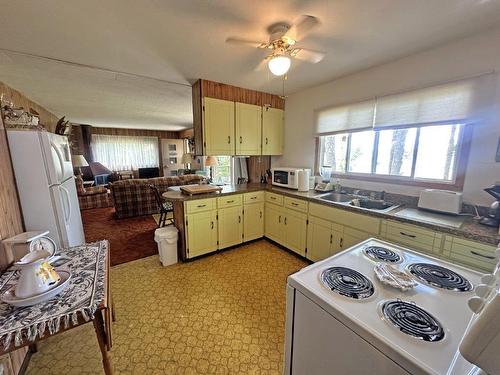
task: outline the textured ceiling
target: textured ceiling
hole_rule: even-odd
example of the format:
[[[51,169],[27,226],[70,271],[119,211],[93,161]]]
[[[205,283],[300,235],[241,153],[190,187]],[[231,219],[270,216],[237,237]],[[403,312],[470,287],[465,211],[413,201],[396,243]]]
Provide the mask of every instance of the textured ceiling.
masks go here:
[[[265,51],[225,44],[225,39],[230,36],[267,41],[266,27],[278,21],[291,22],[303,13],[319,17],[322,24],[299,45],[328,52],[326,58],[316,65],[294,61],[286,85],[286,92],[291,93],[375,65],[388,61],[474,33],[500,22],[500,1],[492,0],[318,0],[272,1],[198,0],[147,0],[25,1],[9,2],[3,1],[0,16],[0,48],[13,50],[159,79],[155,80],[111,73],[7,53],[0,53],[0,79],[20,91],[58,115],[65,115],[73,121],[101,126],[135,127],[175,130],[191,126],[192,120],[189,84],[199,77],[268,92],[281,93],[281,79],[270,76],[266,70],[257,72],[253,70],[265,55]]]

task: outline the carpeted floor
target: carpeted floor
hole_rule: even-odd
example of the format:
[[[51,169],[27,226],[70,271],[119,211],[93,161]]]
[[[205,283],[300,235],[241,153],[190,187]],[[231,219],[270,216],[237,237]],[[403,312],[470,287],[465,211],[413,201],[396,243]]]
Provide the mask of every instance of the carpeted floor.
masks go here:
[[[116,304],[117,320],[114,324],[114,344],[111,354],[115,374],[163,374],[167,375],[214,374],[236,375],[240,374],[281,375],[283,367],[283,356],[285,309],[285,288],[287,276],[305,266],[306,262],[264,240],[260,240],[237,248],[190,262],[166,267],[161,267],[157,255],[114,267],[111,271],[111,288]],[[103,374],[98,347],[91,323],[40,342],[38,353],[33,355],[27,374],[31,375],[72,374]]]
[[[154,232],[158,226],[151,215],[122,219],[114,219],[114,208],[100,208],[100,209],[82,210],[82,219],[87,243],[103,239],[109,240],[111,253],[111,265],[116,265],[157,254],[157,245],[154,239]]]

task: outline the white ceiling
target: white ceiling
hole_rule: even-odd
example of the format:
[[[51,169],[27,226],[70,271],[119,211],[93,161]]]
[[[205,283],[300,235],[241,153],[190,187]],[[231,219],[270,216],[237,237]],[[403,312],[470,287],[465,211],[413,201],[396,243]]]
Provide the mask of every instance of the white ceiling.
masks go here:
[[[225,39],[230,36],[267,41],[267,26],[278,21],[291,22],[303,13],[319,17],[322,24],[301,42],[302,46],[327,52],[326,59],[315,65],[294,61],[286,85],[286,92],[291,93],[375,65],[388,61],[477,32],[500,22],[500,0],[486,0],[272,0],[237,1],[233,0],[120,0],[68,2],[64,0],[26,1],[2,2],[0,16],[0,48],[32,54],[154,78],[148,79],[85,68],[5,52],[0,54],[0,79],[60,116],[65,115],[72,121],[100,126],[134,127],[173,130],[190,127],[192,123],[190,89],[188,85],[199,77],[268,92],[281,93],[281,79],[270,76],[266,70],[258,72],[253,70],[265,55],[265,51],[225,44]]]

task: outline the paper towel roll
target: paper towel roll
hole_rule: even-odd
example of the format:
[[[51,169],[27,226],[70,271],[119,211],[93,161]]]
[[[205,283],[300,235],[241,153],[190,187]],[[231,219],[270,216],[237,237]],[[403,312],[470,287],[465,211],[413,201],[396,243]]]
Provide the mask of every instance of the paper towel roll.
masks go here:
[[[304,192],[308,191],[309,189],[309,182],[310,172],[307,168],[307,170],[302,170],[298,171],[298,190]]]

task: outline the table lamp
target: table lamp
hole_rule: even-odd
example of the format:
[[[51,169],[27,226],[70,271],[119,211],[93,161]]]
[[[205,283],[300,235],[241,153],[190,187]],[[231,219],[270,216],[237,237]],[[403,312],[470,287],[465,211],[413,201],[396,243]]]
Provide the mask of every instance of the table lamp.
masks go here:
[[[205,166],[211,167],[210,168],[210,179],[212,183],[213,181],[213,167],[217,166],[217,158],[214,156],[207,156],[207,157],[205,161]]]
[[[181,160],[182,164],[185,164],[187,169],[190,169],[190,165],[193,161],[193,154],[191,153],[184,153]]]
[[[90,166],[83,155],[73,155],[72,159],[73,167],[74,167],[78,168],[79,174],[82,175],[81,167],[83,167]]]

